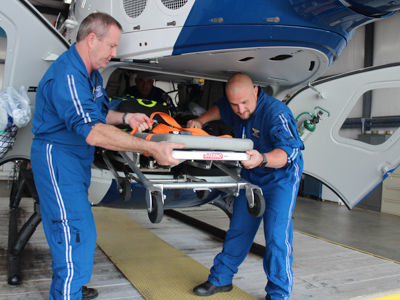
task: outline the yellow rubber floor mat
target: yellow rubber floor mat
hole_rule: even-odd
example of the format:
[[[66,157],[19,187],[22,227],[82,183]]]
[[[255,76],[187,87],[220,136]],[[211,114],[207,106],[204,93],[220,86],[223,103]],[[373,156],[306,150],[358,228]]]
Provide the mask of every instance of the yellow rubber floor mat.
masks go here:
[[[204,298],[195,295],[192,291],[194,287],[204,282],[208,277],[209,269],[164,241],[119,210],[94,207],[93,212],[95,219],[97,231],[97,244],[124,275],[141,294],[146,300],[182,299],[187,300]],[[233,291],[216,294],[206,298],[211,300],[218,299],[224,300],[229,299],[257,299],[234,285]]]
[[[396,300],[400,299],[400,294],[395,294],[393,295],[385,296],[377,298],[371,299],[374,300]]]

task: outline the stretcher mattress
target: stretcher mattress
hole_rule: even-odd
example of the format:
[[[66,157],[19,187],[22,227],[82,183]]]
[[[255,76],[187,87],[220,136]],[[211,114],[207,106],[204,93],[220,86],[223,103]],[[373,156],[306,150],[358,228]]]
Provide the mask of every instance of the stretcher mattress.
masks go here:
[[[166,141],[174,143],[183,143],[187,146],[183,149],[190,150],[210,150],[227,151],[244,152],[253,149],[253,141],[249,139],[230,138],[210,136],[187,135],[185,134],[153,134],[149,140],[156,142]],[[148,137],[149,133],[134,133],[134,136],[144,139]]]
[[[147,139],[156,142],[166,141],[176,143],[183,143],[187,146],[182,150],[173,150],[172,156],[177,159],[182,160],[208,160],[231,161],[242,161],[247,160],[251,157],[244,152],[253,148],[253,142],[249,139],[242,139],[221,137],[180,134],[155,134],[151,135],[146,133],[134,133],[135,136],[143,139]]]

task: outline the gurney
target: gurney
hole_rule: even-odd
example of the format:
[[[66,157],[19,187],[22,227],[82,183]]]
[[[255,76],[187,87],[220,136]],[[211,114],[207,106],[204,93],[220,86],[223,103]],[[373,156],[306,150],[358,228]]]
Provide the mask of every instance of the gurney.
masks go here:
[[[152,136],[151,141],[165,141],[187,144],[184,149],[173,151],[173,156],[181,161],[178,166],[159,166],[153,158],[140,153],[118,152],[103,149],[99,150],[102,158],[108,169],[112,174],[123,202],[129,202],[135,192],[135,184],[142,185],[145,189],[145,198],[150,222],[157,223],[162,221],[165,203],[167,196],[174,197],[174,195],[165,195],[165,190],[193,190],[201,201],[197,203],[187,197],[187,206],[195,206],[212,201],[216,196],[211,195],[211,191],[217,190],[225,194],[236,197],[241,189],[245,189],[250,214],[255,217],[261,216],[265,209],[265,204],[261,189],[257,186],[246,181],[238,175],[240,168],[239,164],[241,160],[247,160],[248,156],[245,151],[254,147],[250,139],[230,139],[226,138],[168,134],[158,134]],[[205,175],[194,176],[184,169],[189,166],[203,170]],[[206,175],[207,171],[211,171],[212,167],[217,167],[221,172],[214,175]],[[137,137],[146,139],[149,135],[145,133],[134,133]]]
[[[223,198],[233,202],[232,197],[238,196],[241,189],[245,189],[248,211],[254,217],[260,217],[265,212],[265,203],[261,189],[257,186],[246,181],[239,176],[240,168],[240,161],[248,160],[249,156],[245,152],[253,148],[253,140],[245,139],[193,135],[189,132],[171,130],[170,134],[133,133],[136,137],[157,142],[166,141],[174,143],[183,143],[187,145],[184,149],[174,150],[172,156],[180,161],[179,166],[160,166],[151,156],[142,153],[118,152],[103,149],[99,149],[97,156],[100,156],[107,168],[111,172],[122,201],[128,204],[133,198],[137,197],[138,185],[145,189],[144,196],[150,221],[157,224],[162,220],[165,208],[188,207],[202,205]],[[194,200],[192,194],[181,194],[179,190],[191,190],[199,200]],[[118,207],[124,207],[124,203],[118,202]],[[101,165],[97,158],[97,166]]]

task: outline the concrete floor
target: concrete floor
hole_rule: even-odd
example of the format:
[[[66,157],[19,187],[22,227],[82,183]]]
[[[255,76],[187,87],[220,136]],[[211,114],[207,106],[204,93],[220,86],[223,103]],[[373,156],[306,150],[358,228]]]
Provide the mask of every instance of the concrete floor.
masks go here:
[[[9,183],[9,182],[5,180],[1,180],[0,183],[0,197],[6,197],[10,195],[11,183]]]
[[[397,230],[400,223],[400,217],[361,209],[349,210],[344,206],[331,202],[325,202],[299,197],[294,214],[294,249],[294,268],[296,288],[292,296],[293,300],[314,298],[334,300],[353,299],[372,299],[386,295],[400,294],[397,289],[399,281],[399,258],[397,252],[400,246],[399,234]],[[28,250],[35,254],[31,257],[37,257],[42,251],[48,255],[40,256],[38,261],[23,266],[26,276],[23,285],[17,289],[6,284],[6,260],[0,256],[0,266],[3,266],[0,300],[9,299],[19,293],[24,300],[28,292],[31,294],[38,293],[43,296],[34,299],[45,299],[50,278],[49,261],[43,262],[44,257],[50,259],[42,230],[38,230],[28,246]],[[189,235],[196,239],[202,232],[195,232],[187,226],[182,229],[177,221],[167,217],[160,225],[151,224],[146,214],[141,211],[129,211],[126,212],[138,219],[142,218],[144,226],[182,251],[190,250],[189,255],[195,253],[207,267],[220,249],[220,243],[211,254],[209,241],[214,240],[206,234],[202,234],[201,248],[193,247],[191,240],[190,246],[181,244],[190,238],[182,238],[182,230],[189,230]],[[98,248],[96,265],[92,285],[101,290],[101,299],[116,299],[114,286],[110,286],[110,280],[105,278],[113,278],[112,283],[118,286],[124,286],[124,290],[118,289],[119,296],[122,292],[131,294],[133,288],[118,271],[111,272],[115,267]],[[247,258],[236,281],[242,282],[244,289],[258,299],[264,299],[265,295],[263,289],[265,280],[261,262],[255,264]],[[214,207],[203,206],[191,213],[203,214],[214,221],[221,219],[223,229],[228,226],[229,221],[221,210]],[[5,181],[0,181],[0,193],[4,215],[6,217],[10,187]],[[32,274],[39,266],[45,266],[47,271],[40,270],[40,274]],[[391,260],[387,261],[356,251],[354,249]],[[24,201],[26,212],[33,208],[29,201]],[[0,244],[5,247],[6,243],[6,234]],[[251,272],[246,272],[245,263],[250,266]],[[344,248],[326,241],[342,245],[351,249]],[[42,285],[38,287],[37,275]],[[4,217],[4,229],[8,220]],[[138,299],[143,299],[138,293]],[[41,239],[37,239],[41,232]],[[256,282],[259,278],[263,282]],[[134,299],[130,295],[127,299]],[[264,240],[261,234],[260,241]],[[35,276],[31,279],[28,275]],[[245,280],[251,280],[252,284]]]
[[[393,215],[357,208],[350,210],[346,207],[333,202],[316,200],[298,197],[296,207],[294,211],[294,230],[308,234],[363,251],[395,261],[400,263],[400,216]]]
[[[298,197],[293,216],[294,230],[362,251],[400,263],[400,216],[393,215],[357,208],[350,210],[343,205],[339,205],[335,202],[315,200],[310,198]],[[0,197],[7,197],[10,193],[11,185],[6,181],[0,181]]]

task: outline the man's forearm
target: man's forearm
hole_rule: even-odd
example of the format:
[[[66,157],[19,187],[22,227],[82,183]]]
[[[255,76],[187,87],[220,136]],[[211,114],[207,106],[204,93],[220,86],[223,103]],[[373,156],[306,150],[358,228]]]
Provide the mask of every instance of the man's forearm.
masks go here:
[[[222,119],[221,118],[221,117],[219,109],[217,105],[214,105],[209,109],[202,115],[198,118],[198,121],[202,123],[203,124],[213,121]]]
[[[86,142],[91,145],[100,147],[116,151],[144,152],[151,152],[151,142],[135,137],[111,125],[99,123],[92,129],[86,139]]]
[[[119,112],[112,110],[110,110],[107,115],[106,118],[106,120],[107,124],[116,125],[123,124],[123,117],[124,113]]]

